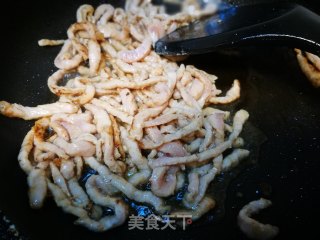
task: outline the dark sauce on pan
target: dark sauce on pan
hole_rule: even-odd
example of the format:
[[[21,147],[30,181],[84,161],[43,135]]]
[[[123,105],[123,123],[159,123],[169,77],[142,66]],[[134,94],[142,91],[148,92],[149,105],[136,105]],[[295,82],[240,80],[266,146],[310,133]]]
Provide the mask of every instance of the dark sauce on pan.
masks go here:
[[[87,166],[85,166],[83,172],[83,174],[79,180],[80,184],[83,188],[85,188],[85,184],[90,177],[90,176],[94,175],[98,175],[98,172],[91,168]]]

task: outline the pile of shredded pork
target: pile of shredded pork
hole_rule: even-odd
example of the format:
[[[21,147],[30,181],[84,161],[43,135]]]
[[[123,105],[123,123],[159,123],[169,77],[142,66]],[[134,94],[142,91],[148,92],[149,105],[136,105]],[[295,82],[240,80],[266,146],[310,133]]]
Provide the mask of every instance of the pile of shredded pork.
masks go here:
[[[60,98],[57,102],[33,107],[27,107],[0,101],[0,112],[5,116],[37,121],[25,137],[18,158],[21,167],[28,177],[30,204],[32,208],[41,208],[47,196],[51,194],[57,205],[66,212],[77,217],[76,224],[84,226],[93,231],[104,231],[123,224],[128,216],[128,207],[122,197],[151,206],[157,214],[191,214],[194,221],[216,206],[215,200],[206,194],[207,188],[217,175],[232,168],[249,155],[249,151],[242,148],[245,141],[239,136],[249,115],[245,110],[239,110],[232,116],[227,112],[211,107],[212,104],[227,104],[240,98],[240,82],[235,80],[229,91],[223,97],[215,84],[217,77],[191,66],[180,65],[156,54],[153,50],[153,45],[159,38],[181,26],[215,10],[214,7],[194,11],[194,14],[183,12],[173,15],[166,14],[162,6],[154,6],[148,1],[128,1],[124,9],[114,7],[108,4],[102,4],[95,9],[90,5],[81,5],[77,11],[77,22],[71,25],[67,31],[68,40],[52,40],[44,39],[39,41],[40,46],[64,44],[54,62],[58,70],[48,78],[48,88]],[[180,210],[173,210],[166,202],[166,198],[172,196],[185,185],[188,185]],[[86,181],[84,188],[80,185],[79,180],[88,166],[97,172]],[[103,215],[103,208],[111,208],[115,214],[107,216]],[[148,182],[151,186],[151,191],[143,188]]]

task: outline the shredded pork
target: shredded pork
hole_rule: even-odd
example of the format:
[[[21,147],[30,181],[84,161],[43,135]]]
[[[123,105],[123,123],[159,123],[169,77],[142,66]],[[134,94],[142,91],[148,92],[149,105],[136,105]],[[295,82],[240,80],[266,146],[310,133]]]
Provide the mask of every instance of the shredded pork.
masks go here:
[[[245,149],[236,149],[230,156],[225,156],[225,151],[236,146],[243,127],[250,114],[244,110],[237,110],[233,117],[227,112],[215,108],[211,104],[226,104],[240,98],[240,83],[237,79],[224,97],[218,96],[221,92],[215,85],[216,77],[190,65],[178,64],[156,54],[153,50],[153,44],[162,36],[202,16],[214,12],[215,8],[198,9],[196,14],[186,12],[173,15],[166,14],[162,6],[154,6],[148,1],[127,1],[125,9],[115,8],[108,4],[103,4],[95,8],[87,4],[80,6],[76,15],[77,22],[71,25],[67,31],[68,40],[52,40],[44,39],[38,42],[40,46],[64,44],[53,63],[59,69],[48,78],[48,86],[52,93],[59,97],[58,102],[31,107],[0,101],[0,113],[8,117],[14,117],[37,121],[25,137],[18,157],[21,168],[28,176],[30,206],[39,209],[50,191],[55,201],[64,211],[77,217],[76,223],[95,231],[105,231],[120,225],[125,221],[128,215],[128,204],[120,198],[122,196],[140,203],[151,205],[158,214],[170,212],[170,208],[162,198],[171,196],[183,188],[185,182],[189,185],[183,201],[184,209],[171,214],[191,214],[194,221],[216,206],[214,199],[205,193],[210,183],[223,171],[227,171],[250,153]],[[84,168],[91,168],[97,172],[86,181],[84,189],[77,180],[84,174]],[[106,207],[111,208],[115,213],[110,216],[102,216],[102,209]],[[145,191],[141,186],[151,182],[151,189]]]

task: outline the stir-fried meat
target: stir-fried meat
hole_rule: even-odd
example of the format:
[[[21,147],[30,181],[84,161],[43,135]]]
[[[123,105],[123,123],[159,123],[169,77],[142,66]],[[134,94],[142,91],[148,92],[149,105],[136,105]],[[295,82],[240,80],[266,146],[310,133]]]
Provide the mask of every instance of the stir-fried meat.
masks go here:
[[[0,111],[2,115],[30,120],[38,119],[23,141],[18,158],[20,166],[28,176],[30,207],[41,208],[49,190],[56,203],[64,211],[77,217],[75,223],[97,232],[105,231],[123,224],[127,219],[129,211],[127,202],[121,199],[124,198],[152,206],[156,214],[168,214],[173,215],[190,214],[195,221],[215,206],[215,200],[206,194],[210,184],[223,171],[229,170],[250,154],[243,147],[243,139],[239,136],[249,115],[245,110],[240,110],[235,113],[232,126],[228,124],[231,113],[207,106],[211,104],[226,104],[240,98],[240,84],[237,79],[224,97],[218,95],[222,92],[215,85],[217,77],[190,65],[179,64],[173,60],[158,56],[152,48],[158,39],[170,32],[216,10],[213,5],[203,9],[198,6],[191,12],[185,8],[185,12],[170,15],[164,12],[164,6],[155,6],[148,0],[128,0],[124,9],[114,7],[108,4],[102,4],[96,8],[87,4],[80,6],[76,14],[76,22],[67,29],[67,40],[55,40],[43,39],[39,41],[39,46],[48,46],[63,45],[53,63],[58,69],[48,79],[48,86],[51,92],[60,98],[57,102],[31,107],[0,101]],[[178,211],[171,212],[171,207],[164,198],[171,197],[178,192],[184,194],[182,204],[184,208]],[[87,180],[84,187],[79,181],[90,167],[94,172]],[[317,59],[310,55],[305,55],[315,68],[319,68]],[[112,209],[113,214],[105,216],[104,208]],[[236,147],[230,155],[225,156],[225,151]],[[187,191],[183,193],[184,186],[188,186]]]
[[[261,210],[271,205],[271,201],[263,198],[260,199],[255,201],[253,201],[243,207],[239,213],[238,218],[238,224],[242,232],[243,231],[244,232],[246,236],[252,239],[272,239],[278,234],[279,230],[277,227],[267,224],[263,224],[251,218],[251,215],[256,214]]]

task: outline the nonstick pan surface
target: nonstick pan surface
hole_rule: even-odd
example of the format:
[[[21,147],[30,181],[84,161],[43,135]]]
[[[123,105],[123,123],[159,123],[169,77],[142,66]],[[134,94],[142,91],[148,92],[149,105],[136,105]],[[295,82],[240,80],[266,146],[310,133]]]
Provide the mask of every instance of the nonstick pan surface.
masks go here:
[[[242,87],[242,98],[232,106],[247,109],[250,114],[250,123],[265,140],[259,146],[256,164],[250,164],[234,177],[227,188],[224,209],[216,222],[215,211],[211,212],[198,223],[185,230],[166,230],[152,231],[128,230],[128,224],[101,234],[93,233],[72,224],[74,218],[56,207],[52,200],[47,200],[42,210],[32,210],[28,204],[26,177],[18,165],[17,156],[24,136],[33,123],[15,119],[10,119],[0,116],[0,210],[9,217],[23,235],[32,240],[41,239],[197,239],[209,238],[226,239],[245,239],[244,235],[237,229],[236,218],[241,207],[250,201],[263,197],[272,200],[273,206],[263,211],[257,218],[264,222],[278,226],[280,230],[279,239],[317,234],[320,212],[319,204],[320,200],[320,91],[311,86],[299,69],[293,50],[286,48],[250,47],[216,52],[209,54],[190,57],[187,62],[218,76],[217,86],[223,89],[227,89],[235,78],[241,79]],[[34,1],[14,2],[4,9],[12,14],[1,16],[2,31],[1,44],[1,61],[0,100],[4,100],[32,106],[55,101],[47,86],[47,77],[55,70],[53,61],[60,47],[42,48],[37,46],[37,40],[44,38],[60,39],[66,37],[66,28],[75,21],[75,14],[77,7],[86,1],[42,1],[38,3]],[[0,235],[0,239],[6,239],[7,235],[4,230]],[[96,6],[103,1],[89,1],[92,5]],[[314,6],[309,2],[309,6],[316,10],[318,6]]]

